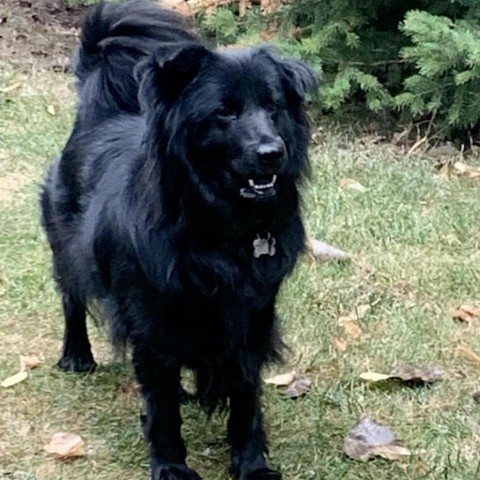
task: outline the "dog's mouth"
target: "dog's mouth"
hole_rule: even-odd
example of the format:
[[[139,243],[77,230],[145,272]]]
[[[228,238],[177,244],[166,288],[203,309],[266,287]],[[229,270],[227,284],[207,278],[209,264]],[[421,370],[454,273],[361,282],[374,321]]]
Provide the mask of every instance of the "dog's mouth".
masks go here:
[[[261,198],[264,199],[269,198],[275,195],[276,193],[275,185],[277,180],[277,175],[274,174],[266,177],[248,178],[248,187],[244,187],[240,189],[240,195],[245,198],[252,199],[257,199]]]

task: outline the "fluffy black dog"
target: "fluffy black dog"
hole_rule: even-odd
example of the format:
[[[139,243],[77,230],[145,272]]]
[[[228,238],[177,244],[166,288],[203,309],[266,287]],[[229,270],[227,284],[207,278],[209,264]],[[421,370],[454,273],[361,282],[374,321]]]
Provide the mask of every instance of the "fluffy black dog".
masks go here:
[[[199,40],[180,16],[143,0],[116,4],[108,3],[95,6],[87,16],[75,65],[80,100],[75,126],[59,161],[50,168],[41,199],[43,222],[53,253],[55,279],[62,294],[66,328],[60,367],[68,371],[89,371],[95,367],[86,328],[87,306],[100,306],[111,326],[114,343],[131,345],[134,365],[146,404],[144,431],[151,448],[151,467],[153,480],[195,480],[201,477],[185,465],[186,449],[180,433],[180,369],[185,366],[195,371],[198,399],[210,412],[218,405],[229,406],[228,439],[232,448],[231,475],[240,480],[280,479],[280,474],[268,467],[265,457],[267,448],[260,403],[260,370],[265,363],[278,358],[282,343],[276,330],[275,301],[282,280],[291,271],[304,244],[298,187],[308,168],[307,149],[309,134],[303,103],[306,92],[317,89],[313,72],[300,61],[280,59],[270,48],[212,51]]]

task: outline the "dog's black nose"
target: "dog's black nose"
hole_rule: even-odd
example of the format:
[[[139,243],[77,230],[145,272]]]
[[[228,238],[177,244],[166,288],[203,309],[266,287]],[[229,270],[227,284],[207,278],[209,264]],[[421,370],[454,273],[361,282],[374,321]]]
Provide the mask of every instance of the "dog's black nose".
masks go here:
[[[285,149],[283,141],[279,138],[263,143],[258,147],[257,152],[258,157],[261,162],[266,164],[277,163],[282,160],[285,154]]]

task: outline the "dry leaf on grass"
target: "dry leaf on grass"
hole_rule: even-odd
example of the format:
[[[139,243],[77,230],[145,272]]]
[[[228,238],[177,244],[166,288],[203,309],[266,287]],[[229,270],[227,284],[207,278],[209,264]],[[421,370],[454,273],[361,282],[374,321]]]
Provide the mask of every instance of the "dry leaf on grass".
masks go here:
[[[277,386],[287,386],[291,384],[295,379],[297,377],[297,373],[295,372],[290,372],[288,373],[282,374],[271,377],[265,380],[265,383],[270,384]]]
[[[359,377],[364,380],[374,382],[382,381],[387,380],[392,378],[391,375],[380,373],[370,371],[359,374]]]
[[[354,321],[350,319],[347,315],[339,318],[338,322],[340,326],[344,329],[346,335],[351,338],[355,340],[361,339],[363,335],[363,332],[359,325]]]
[[[325,263],[331,261],[347,261],[351,259],[350,255],[334,246],[328,244],[312,238],[308,240],[306,247],[308,251],[313,257],[316,260],[320,263]]]
[[[37,356],[24,356],[20,355],[20,371],[4,380],[1,382],[1,386],[5,388],[11,387],[27,379],[28,377],[28,371],[32,369],[37,367],[41,362]]]
[[[407,383],[418,384],[431,384],[441,380],[445,373],[443,370],[437,367],[419,368],[409,364],[404,363],[396,366],[390,374],[386,374],[373,372],[365,372],[360,375],[361,379],[373,382],[383,381],[391,379],[400,380]]]
[[[27,356],[20,355],[20,365],[21,371],[24,371],[33,369],[39,366],[41,362],[39,358],[35,355]]]
[[[422,383],[426,383],[431,384],[441,380],[446,373],[441,368],[435,367],[419,368],[409,364],[404,363],[396,366],[391,373],[391,377],[399,379],[405,382]]]
[[[5,388],[8,388],[13,386],[27,379],[28,377],[28,372],[24,370],[23,370],[11,376],[1,382],[1,386]]]
[[[460,161],[452,163],[450,162],[446,162],[440,165],[439,172],[440,174],[445,176],[449,175],[466,177],[472,179],[480,179],[480,167],[476,167],[465,163]]]
[[[44,449],[47,453],[52,454],[55,459],[65,459],[86,456],[85,442],[80,436],[72,433],[61,432],[54,434],[49,444],[45,445]]]
[[[411,456],[411,452],[398,440],[393,432],[390,428],[383,426],[372,419],[367,417],[358,421],[352,430],[347,435],[345,439],[343,448],[345,453],[351,458],[356,460],[365,461],[371,458],[379,456],[391,460],[403,460],[407,459]]]
[[[452,311],[452,315],[453,319],[461,322],[466,322],[469,326],[474,318],[479,318],[479,311],[476,307],[469,305],[462,305],[456,309]]]
[[[19,82],[13,82],[15,83],[11,83],[11,84],[4,87],[0,88],[0,93],[8,93],[15,90],[20,88],[21,87],[21,83]]]
[[[453,164],[451,173],[458,176],[466,176],[474,179],[480,177],[480,167],[474,167],[463,162],[458,161]]]
[[[475,364],[480,365],[480,356],[475,353],[469,347],[461,345],[456,348],[456,354],[460,356]]]
[[[299,374],[295,372],[291,372],[279,375],[266,379],[265,383],[274,385],[281,389],[285,396],[292,398],[296,398],[305,394],[310,390],[312,384],[311,380],[307,376]]]
[[[356,321],[363,319],[369,310],[370,310],[371,306],[367,304],[357,306],[352,312],[351,311],[348,315],[340,316],[338,320],[338,324],[343,328],[347,336],[355,340],[360,340],[363,336],[363,331]]]
[[[340,188],[345,189],[349,189],[356,190],[363,193],[367,191],[367,188],[357,181],[351,178],[342,178],[339,183]]]
[[[289,398],[297,398],[307,393],[311,389],[312,381],[307,376],[301,375],[296,377],[293,382],[284,390],[283,394]]]
[[[342,338],[335,338],[333,342],[334,348],[338,351],[342,353],[346,352],[347,348],[347,342]]]
[[[60,110],[60,106],[57,104],[49,104],[47,108],[47,113],[48,113],[53,116],[57,115]]]

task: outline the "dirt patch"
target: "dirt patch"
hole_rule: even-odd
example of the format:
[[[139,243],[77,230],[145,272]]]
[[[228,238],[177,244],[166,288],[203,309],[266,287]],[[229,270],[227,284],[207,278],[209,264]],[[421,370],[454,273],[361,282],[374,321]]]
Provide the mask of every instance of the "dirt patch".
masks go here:
[[[69,8],[63,0],[4,0],[0,5],[0,62],[5,62],[18,69],[29,72],[32,68],[44,68],[56,71],[66,71],[69,67],[71,54],[78,41],[79,29],[86,7]]]

